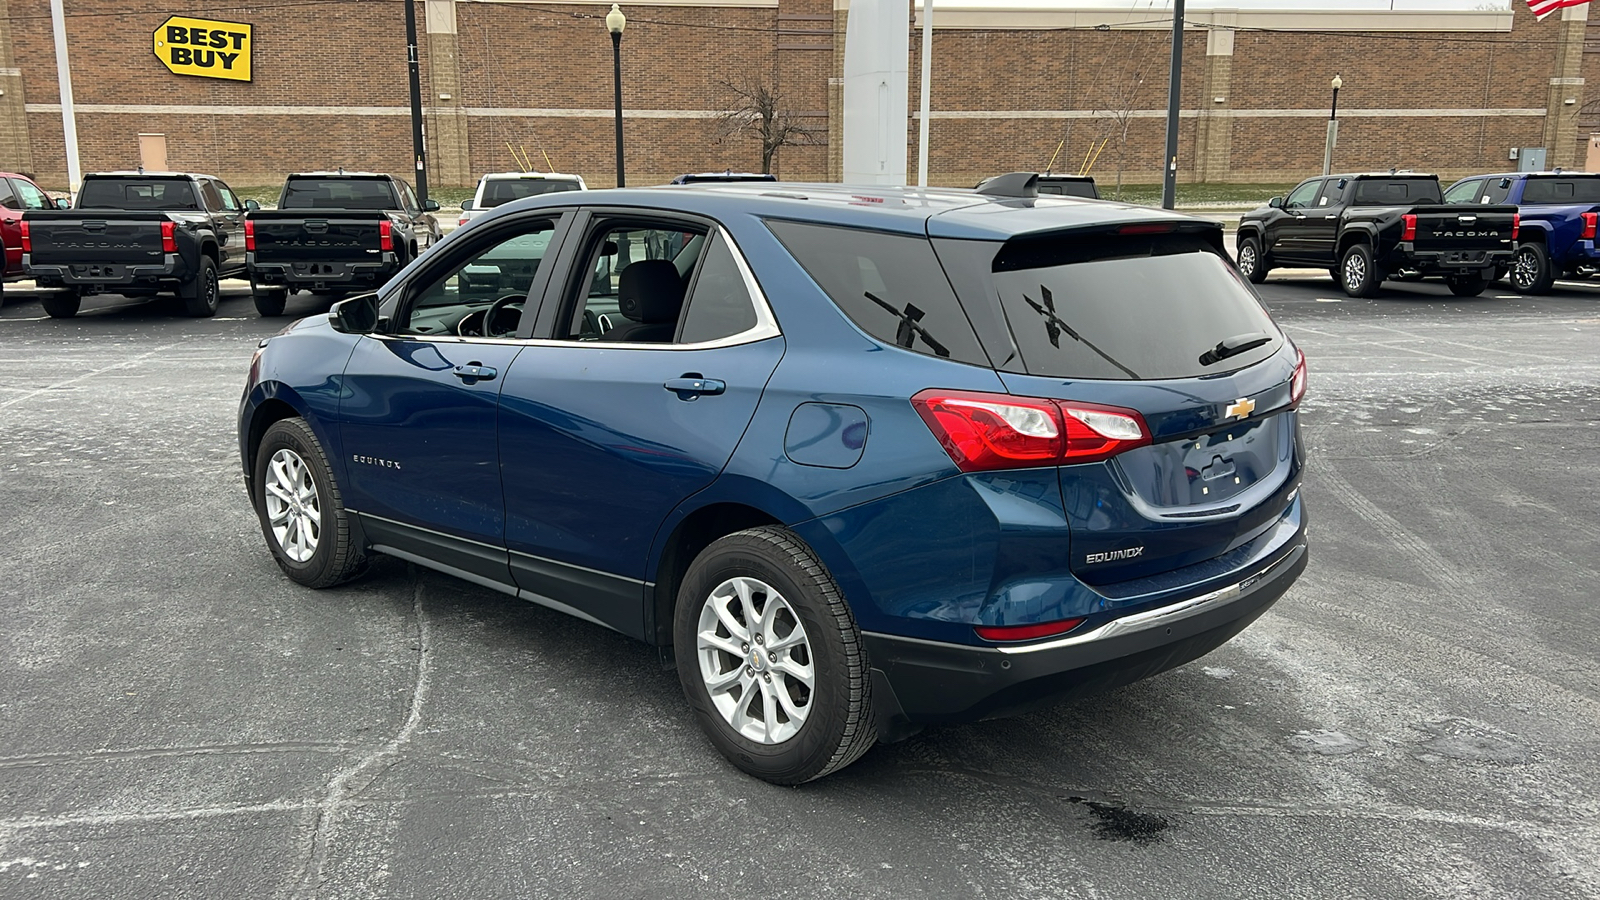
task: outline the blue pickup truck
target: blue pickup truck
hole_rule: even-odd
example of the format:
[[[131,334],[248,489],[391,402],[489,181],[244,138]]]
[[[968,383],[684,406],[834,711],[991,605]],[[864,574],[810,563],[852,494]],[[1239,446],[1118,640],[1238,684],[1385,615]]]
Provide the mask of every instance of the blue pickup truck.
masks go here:
[[[1524,294],[1547,294],[1557,276],[1576,277],[1600,269],[1600,250],[1596,246],[1597,224],[1600,220],[1600,174],[1556,172],[1512,173],[1472,176],[1453,185],[1443,196],[1445,204],[1514,204],[1520,208],[1520,233],[1516,251],[1504,274],[1515,289]]]

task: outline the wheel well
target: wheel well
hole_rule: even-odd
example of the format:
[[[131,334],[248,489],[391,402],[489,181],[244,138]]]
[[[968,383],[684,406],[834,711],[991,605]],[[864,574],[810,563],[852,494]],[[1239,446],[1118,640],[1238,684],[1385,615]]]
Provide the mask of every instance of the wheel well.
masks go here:
[[[1519,229],[1516,244],[1533,243],[1548,244],[1548,233],[1543,229],[1524,226]]]
[[[1366,244],[1370,245],[1372,242],[1370,236],[1363,232],[1356,232],[1352,233],[1348,233],[1340,238],[1337,249],[1337,255],[1341,258],[1346,251],[1352,246],[1356,244]]]
[[[655,644],[665,646],[672,644],[673,618],[678,589],[692,561],[711,543],[727,535],[758,526],[782,524],[778,520],[756,508],[734,503],[723,503],[708,506],[695,511],[678,524],[667,541],[658,567],[654,594],[652,630],[647,636]]]
[[[210,257],[214,263],[219,263],[219,252],[217,244],[209,241],[202,243],[201,250],[202,255]]]
[[[276,399],[270,399],[265,401],[258,407],[250,425],[246,443],[247,463],[247,478],[252,502],[256,499],[254,495],[255,484],[253,476],[259,445],[265,432],[273,423],[285,419],[299,417],[299,413],[289,403]]]

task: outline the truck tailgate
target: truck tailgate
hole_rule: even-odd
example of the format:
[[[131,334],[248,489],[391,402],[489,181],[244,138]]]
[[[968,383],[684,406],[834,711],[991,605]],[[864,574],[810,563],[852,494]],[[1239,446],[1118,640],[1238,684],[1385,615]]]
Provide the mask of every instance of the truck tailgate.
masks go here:
[[[247,218],[254,235],[255,261],[259,263],[336,262],[378,261],[381,257],[381,224],[390,221],[382,211],[333,211],[327,214],[308,214],[298,211],[252,212]]]
[[[1509,250],[1514,245],[1514,230],[1517,208],[1509,205],[1451,206],[1438,205],[1412,208],[1411,214],[1416,216],[1415,249],[1419,251],[1468,251]]]
[[[160,264],[163,258],[162,221],[166,221],[165,216],[147,218],[123,216],[111,210],[104,215],[67,211],[41,215],[31,211],[25,216],[32,248],[30,258],[32,264],[62,265],[77,264]]]

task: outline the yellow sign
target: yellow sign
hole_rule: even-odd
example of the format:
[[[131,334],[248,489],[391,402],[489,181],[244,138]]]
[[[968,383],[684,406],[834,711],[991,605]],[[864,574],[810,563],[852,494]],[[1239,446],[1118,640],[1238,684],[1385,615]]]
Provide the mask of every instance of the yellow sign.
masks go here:
[[[169,70],[176,74],[245,81],[251,81],[252,26],[248,24],[225,22],[173,16],[154,31],[154,53]]]

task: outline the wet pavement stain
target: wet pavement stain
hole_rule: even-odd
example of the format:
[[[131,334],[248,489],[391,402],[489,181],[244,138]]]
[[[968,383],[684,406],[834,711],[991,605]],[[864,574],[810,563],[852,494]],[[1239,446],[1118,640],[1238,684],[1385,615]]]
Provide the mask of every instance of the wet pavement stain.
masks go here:
[[[1508,739],[1486,724],[1458,718],[1420,724],[1418,728],[1434,735],[1420,744],[1424,752],[1416,755],[1426,761],[1440,757],[1461,761],[1512,764],[1526,762],[1530,753],[1527,748]]]
[[[1085,806],[1097,820],[1094,824],[1094,830],[1097,837],[1103,840],[1142,843],[1154,843],[1162,840],[1162,833],[1171,825],[1164,817],[1127,808],[1121,804],[1096,801],[1080,797],[1066,797],[1067,801]]]

